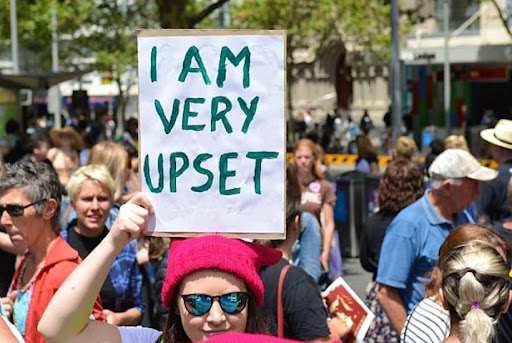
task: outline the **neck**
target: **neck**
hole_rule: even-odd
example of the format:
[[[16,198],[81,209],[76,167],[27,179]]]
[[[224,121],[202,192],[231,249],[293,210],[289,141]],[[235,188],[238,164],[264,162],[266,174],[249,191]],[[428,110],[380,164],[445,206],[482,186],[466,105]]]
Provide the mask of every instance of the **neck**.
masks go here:
[[[50,226],[46,229],[43,229],[46,234],[42,234],[39,238],[35,244],[28,248],[28,250],[34,261],[36,265],[42,262],[53,245],[57,237],[57,235]]]
[[[454,215],[451,210],[449,210],[450,207],[448,202],[443,198],[432,191],[431,190],[428,194],[429,199],[437,213],[443,217],[444,218],[450,221],[453,221],[454,217]]]
[[[460,332],[458,323],[452,323],[449,337],[442,342],[445,343],[461,343],[463,342],[461,333]]]
[[[305,170],[299,169],[298,168],[298,173],[299,179],[304,180],[312,179],[313,175],[312,171]]]
[[[74,229],[77,233],[83,236],[91,238],[98,237],[103,231],[103,229],[104,225],[103,225],[101,230],[92,230],[80,224],[82,223],[78,222]]]
[[[288,262],[291,258],[291,254],[292,248],[294,244],[295,240],[292,242],[287,241],[289,240],[285,240],[281,246],[276,247],[276,249],[282,252],[282,258],[286,259]]]

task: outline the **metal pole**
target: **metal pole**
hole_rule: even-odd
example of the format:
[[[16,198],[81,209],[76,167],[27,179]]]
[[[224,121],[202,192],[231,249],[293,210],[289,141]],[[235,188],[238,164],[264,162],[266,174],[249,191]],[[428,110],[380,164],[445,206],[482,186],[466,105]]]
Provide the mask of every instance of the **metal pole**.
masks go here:
[[[445,35],[444,46],[444,106],[445,118],[446,134],[450,136],[451,130],[451,117],[450,113],[451,103],[450,95],[451,91],[450,86],[450,73],[449,50],[449,40],[450,36],[449,27],[449,0],[444,0],[443,8],[444,16],[444,31]]]
[[[392,58],[391,69],[392,113],[392,133],[393,147],[400,136],[401,120],[402,117],[401,112],[402,107],[401,104],[401,86],[399,44],[399,33],[398,20],[399,15],[398,0],[392,0],[391,22],[392,34]]]
[[[54,1],[51,7],[51,17],[52,39],[52,72],[59,72],[58,42],[58,30],[57,9],[57,5],[55,1]],[[59,129],[62,125],[61,120],[61,98],[60,89],[59,85],[54,85],[49,91],[51,94],[51,98],[49,95],[49,103],[51,100],[52,111],[54,114],[54,126]]]
[[[18,44],[18,40],[17,21],[16,4],[16,0],[10,0],[10,10],[11,32],[11,48],[12,54],[13,70],[15,74],[19,74],[19,67]]]

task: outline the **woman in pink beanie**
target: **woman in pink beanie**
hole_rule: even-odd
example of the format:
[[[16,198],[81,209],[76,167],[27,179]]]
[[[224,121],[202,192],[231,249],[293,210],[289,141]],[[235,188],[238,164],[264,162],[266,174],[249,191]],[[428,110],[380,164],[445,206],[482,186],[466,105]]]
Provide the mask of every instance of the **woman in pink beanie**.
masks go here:
[[[48,306],[38,326],[39,332],[50,342],[108,342],[117,343],[136,342],[141,343],[168,342],[197,342],[229,332],[250,333],[265,333],[265,326],[256,307],[262,304],[264,291],[262,282],[258,274],[260,268],[277,263],[281,257],[281,252],[256,244],[219,236],[208,236],[185,239],[173,239],[169,251],[169,266],[166,279],[162,289],[162,303],[169,308],[168,320],[163,333],[149,328],[137,327],[119,327],[96,321],[89,321],[88,317],[98,293],[116,256],[128,242],[144,233],[147,228],[148,215],[153,212],[153,208],[147,197],[140,192],[121,208],[118,216],[108,235],[90,254],[69,277],[59,289]]]

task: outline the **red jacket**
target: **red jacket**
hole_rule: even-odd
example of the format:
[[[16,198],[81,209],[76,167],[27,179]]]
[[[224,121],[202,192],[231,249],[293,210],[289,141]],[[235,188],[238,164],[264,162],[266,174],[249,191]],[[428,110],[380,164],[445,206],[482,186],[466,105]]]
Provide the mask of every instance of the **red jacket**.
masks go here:
[[[55,241],[53,245],[48,252],[44,265],[34,281],[32,294],[28,311],[25,332],[25,341],[32,343],[42,343],[46,342],[37,330],[37,326],[46,308],[53,296],[65,280],[81,261],[78,252],[72,248],[59,236]],[[13,277],[11,289],[16,289],[18,285],[18,277],[25,263],[28,254],[24,255]],[[93,307],[93,314],[96,320],[103,321],[102,312],[102,308],[99,295]]]

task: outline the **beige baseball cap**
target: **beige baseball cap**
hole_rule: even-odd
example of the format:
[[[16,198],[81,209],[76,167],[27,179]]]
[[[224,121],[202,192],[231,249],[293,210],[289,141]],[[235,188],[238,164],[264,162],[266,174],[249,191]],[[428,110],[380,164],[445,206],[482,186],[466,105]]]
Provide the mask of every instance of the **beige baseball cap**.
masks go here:
[[[482,166],[475,157],[465,150],[457,149],[447,149],[436,158],[429,169],[429,174],[432,179],[445,179],[468,178],[480,181],[488,181],[497,177],[498,171]]]

